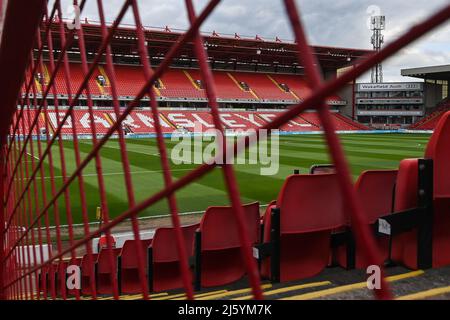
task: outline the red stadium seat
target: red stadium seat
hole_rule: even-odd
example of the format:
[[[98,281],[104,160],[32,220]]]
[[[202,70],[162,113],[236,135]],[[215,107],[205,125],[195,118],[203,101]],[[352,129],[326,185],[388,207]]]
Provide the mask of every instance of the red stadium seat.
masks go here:
[[[366,171],[361,174],[355,185],[357,195],[361,202],[369,224],[373,225],[379,218],[393,212],[393,198],[397,175],[398,170],[375,170],[373,171]],[[380,235],[377,239],[378,246],[382,253],[382,257],[387,260],[389,256],[389,239],[385,236]],[[345,268],[348,268],[346,246],[339,246],[336,251],[336,257],[339,264]],[[355,268],[363,268],[367,266],[362,257],[361,249],[356,243],[356,255]]]
[[[117,279],[118,270],[117,259],[121,251],[121,248],[116,248],[110,249],[106,248],[101,250],[98,256],[97,264],[96,269],[96,275],[97,293],[101,295],[111,295],[114,293],[112,280],[110,276]],[[111,253],[113,256],[113,261],[114,263],[111,267],[110,262],[110,257]]]
[[[200,229],[196,237],[196,258],[200,259],[200,263],[196,262],[196,289],[198,290],[202,287],[211,287],[223,285],[231,283],[240,279],[245,275],[246,271],[245,265],[241,258],[241,244],[237,227],[235,215],[232,207],[209,207],[203,217],[200,225]],[[244,210],[248,235],[252,244],[257,244],[260,240],[260,223],[259,202],[254,203],[243,206]]]
[[[61,261],[57,263],[55,274],[55,285],[56,295],[64,298],[67,296],[66,275],[67,268],[69,264],[69,263],[66,259],[65,261]]]
[[[169,290],[178,289],[183,287],[181,275],[179,268],[180,261],[176,244],[175,228],[160,228],[156,230],[152,243],[149,248],[149,282],[151,291],[158,292]],[[193,244],[195,233],[199,226],[198,224],[182,227],[188,257],[192,256],[193,248]]]
[[[98,255],[99,254],[92,254],[91,257],[92,261],[92,265],[90,267],[89,263],[89,259],[87,254],[83,256],[80,266],[81,266],[81,294],[84,295],[92,295],[91,286],[91,273],[94,272],[94,277],[95,275],[95,264],[97,263]],[[94,285],[95,283],[95,278],[94,280]]]
[[[58,264],[54,263],[52,263],[52,264],[48,266],[46,272],[45,276],[46,282],[45,287],[47,296],[50,297],[54,294],[56,295],[56,275]]]
[[[265,226],[264,243],[273,243],[274,248],[270,258],[263,259],[262,266],[262,276],[277,281],[285,281],[298,280],[314,276],[320,273],[324,268],[328,266],[331,253],[331,245],[332,231],[347,225],[347,221],[344,214],[344,209],[336,174],[320,174],[316,175],[293,175],[287,178],[277,200],[277,207],[271,211],[272,219],[265,217],[265,223],[270,221],[271,227]],[[278,232],[279,240],[274,238]]]
[[[48,274],[50,267],[49,265],[45,265],[41,270],[39,274],[39,292],[40,292],[46,296],[48,296]]]
[[[430,267],[442,267],[450,264],[450,171],[448,168],[450,161],[450,148],[448,148],[448,141],[450,141],[450,112],[447,112],[440,120],[426,150],[425,158],[433,160],[433,195],[432,200],[434,209],[432,213],[432,262]],[[418,159],[406,159],[401,162],[397,183],[395,199],[395,211],[397,212],[419,207],[418,196],[418,188],[419,180],[425,178],[418,175],[421,167]],[[394,237],[392,253],[394,261],[399,262],[412,269],[416,269],[421,267],[419,261],[421,257],[418,252],[419,238],[419,232],[417,228]]]
[[[135,294],[140,293],[142,288],[141,283],[139,276],[138,262],[137,257],[137,240],[127,240],[124,244],[121,251],[119,258],[120,285],[121,289],[121,293],[126,294]],[[142,250],[143,250],[142,254],[144,261],[145,268],[147,265],[147,254],[148,248],[152,241],[151,239],[149,240],[141,240]],[[147,270],[144,271],[147,273]]]

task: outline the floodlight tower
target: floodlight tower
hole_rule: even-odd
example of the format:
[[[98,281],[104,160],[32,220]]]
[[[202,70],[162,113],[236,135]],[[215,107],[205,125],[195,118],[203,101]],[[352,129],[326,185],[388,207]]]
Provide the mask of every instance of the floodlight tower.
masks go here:
[[[384,37],[381,31],[385,30],[385,16],[371,16],[371,29],[373,33],[371,40],[371,42],[375,51],[380,52],[381,48],[384,43]],[[379,63],[372,68],[371,79],[372,83],[383,83],[383,72],[382,65],[383,64]]]

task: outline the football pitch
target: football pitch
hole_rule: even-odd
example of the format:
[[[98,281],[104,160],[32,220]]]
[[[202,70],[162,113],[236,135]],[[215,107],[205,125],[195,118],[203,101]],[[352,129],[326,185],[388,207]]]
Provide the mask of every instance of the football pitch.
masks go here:
[[[277,174],[272,176],[261,176],[260,171],[261,165],[240,164],[235,166],[242,202],[258,201],[263,205],[275,199],[286,177],[298,169],[303,173],[307,173],[313,164],[327,164],[331,162],[322,135],[292,135],[279,137],[279,169]],[[423,134],[340,134],[354,179],[364,170],[397,168],[402,159],[412,157],[422,157],[430,136]],[[135,197],[138,203],[161,190],[164,186],[159,154],[156,139],[127,139],[127,148]],[[218,205],[228,205],[228,199],[224,184],[220,167],[176,193],[179,213],[203,211],[209,206]],[[101,159],[110,218],[114,217],[125,211],[129,207],[118,140],[109,140],[101,150]],[[96,209],[101,204],[94,160],[83,171],[87,205],[90,221],[95,221]],[[69,187],[70,206],[74,223],[82,223],[79,184],[76,179]],[[56,190],[62,185],[62,169],[58,143],[52,147],[53,162]],[[67,173],[71,175],[76,167],[73,142],[64,140],[63,145]],[[169,211],[166,201],[160,201],[139,214],[139,217],[168,215]],[[173,179],[178,179],[199,165],[193,164],[177,165],[171,162]],[[51,198],[52,191],[48,158],[45,160],[45,172],[46,200]],[[67,223],[65,198],[63,194],[58,201],[59,217],[61,225]],[[92,140],[80,140],[81,159],[84,159],[92,148]],[[33,198],[37,193],[40,203],[37,212],[41,212],[43,195],[40,186],[41,175],[37,174],[38,191],[34,194],[34,183],[30,189]],[[166,139],[169,155],[176,142]],[[54,223],[54,207],[48,211],[49,222]],[[28,155],[27,164],[31,170],[30,156]],[[37,142],[33,142],[35,150]],[[35,206],[33,200],[31,206]]]

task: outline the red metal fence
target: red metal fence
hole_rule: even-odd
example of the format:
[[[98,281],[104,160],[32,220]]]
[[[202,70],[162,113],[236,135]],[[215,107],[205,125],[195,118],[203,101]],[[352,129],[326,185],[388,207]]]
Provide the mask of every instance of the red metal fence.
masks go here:
[[[94,59],[88,61],[83,26],[67,31],[60,0],[56,0],[50,8],[44,0],[17,0],[8,2],[4,19],[0,58],[0,65],[3,75],[0,79],[0,91],[2,95],[2,117],[0,121],[1,147],[1,173],[0,194],[3,201],[0,214],[0,298],[15,299],[45,299],[56,298],[55,290],[48,295],[37,291],[40,271],[64,258],[76,259],[77,249],[84,248],[90,258],[92,254],[91,241],[103,233],[110,234],[111,229],[127,219],[131,219],[135,239],[141,239],[137,218],[143,210],[164,199],[168,201],[176,237],[185,292],[190,300],[194,297],[187,255],[184,247],[176,196],[178,191],[215,169],[216,164],[204,164],[177,180],[173,180],[161,127],[157,102],[153,85],[160,78],[183,47],[190,42],[194,43],[215,127],[223,133],[214,82],[199,28],[222,1],[210,0],[200,14],[196,14],[191,0],[184,0],[191,26],[173,46],[159,66],[153,69],[149,62],[146,41],[137,0],[125,0],[112,26],[106,26],[103,0],[95,1],[103,38]],[[276,129],[307,109],[317,109],[323,126],[330,153],[337,169],[341,189],[352,219],[356,240],[365,247],[366,260],[372,265],[382,265],[375,242],[365,221],[359,201],[354,192],[348,165],[325,102],[326,98],[354,79],[366,72],[375,64],[384,60],[445,21],[450,17],[450,5],[414,27],[380,52],[369,56],[357,63],[355,67],[335,80],[324,83],[317,68],[315,58],[308,44],[302,23],[294,0],[281,1],[297,41],[298,51],[313,93],[305,100],[282,114],[263,129]],[[149,95],[165,184],[164,188],[141,202],[136,201],[122,124],[127,117],[146,95]],[[120,108],[112,53],[111,40],[127,12],[133,17],[136,28],[136,41],[146,83],[126,108]],[[118,137],[124,181],[127,189],[128,209],[114,219],[110,219],[100,152],[113,135]],[[105,63],[110,82],[113,105],[117,120],[103,137],[97,138],[93,114],[93,103],[89,81],[99,63]],[[233,165],[222,165],[222,169],[227,192],[236,217],[244,259],[251,288],[255,299],[263,299],[257,266],[252,256],[250,241],[246,235],[239,191]],[[63,147],[62,126],[69,121],[75,121],[73,114],[81,95],[85,95],[90,116],[93,148],[82,158],[75,122],[72,123],[72,137],[76,168],[73,172],[68,170]],[[91,162],[95,163],[99,195],[105,223],[98,229],[92,230],[87,211],[85,183],[82,173]],[[47,114],[51,95],[57,96],[58,92],[55,83],[56,74],[64,72],[66,89],[69,94],[69,107],[61,109],[57,99],[52,99],[55,111],[62,110],[66,115],[57,121],[57,127],[52,134],[45,116],[45,138],[39,131],[39,113]],[[71,74],[68,52],[74,43],[79,46],[84,78],[83,83],[75,92],[71,92]],[[80,202],[84,235],[81,240],[74,240],[72,202]],[[139,274],[143,299],[149,299],[142,248],[138,248]],[[49,82],[42,85],[42,97],[37,97],[38,89],[35,79],[38,73],[44,74],[44,58],[48,59]],[[64,215],[68,225],[68,246],[63,245],[60,218]],[[52,25],[59,28],[61,52],[54,52]],[[387,299],[391,297],[387,283],[383,281],[382,289],[375,291],[378,298]],[[57,160],[61,165],[62,185],[56,183],[54,164]],[[242,144],[230,145],[223,144],[220,149],[230,158],[232,153],[224,150],[235,148],[242,149]],[[69,192],[70,186],[77,186],[80,196],[75,199]],[[112,277],[115,299],[119,298],[117,279]],[[45,186],[46,173],[44,164],[48,164],[50,190]],[[92,299],[97,299],[93,274],[91,278]],[[72,1],[83,12],[87,1]],[[56,252],[50,251],[42,244],[56,243]],[[40,265],[28,262],[42,260],[47,253],[50,258]],[[32,110],[36,110],[33,117],[24,115]],[[108,262],[114,265],[112,250]],[[19,94],[22,88],[26,91],[26,95]]]

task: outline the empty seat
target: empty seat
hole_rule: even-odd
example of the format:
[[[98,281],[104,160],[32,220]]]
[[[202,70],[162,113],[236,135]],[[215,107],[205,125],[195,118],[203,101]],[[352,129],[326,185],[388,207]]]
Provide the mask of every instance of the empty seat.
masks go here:
[[[137,250],[137,240],[127,240],[124,244],[122,248],[121,253],[119,257],[119,263],[120,281],[121,293],[126,294],[134,294],[141,293],[142,291],[141,281],[145,281],[139,277],[138,259]],[[145,272],[147,275],[147,263],[148,259],[147,254],[148,248],[152,241],[151,239],[149,240],[141,240],[142,251],[142,255],[145,268]]]
[[[84,295],[92,295],[93,293],[91,289],[91,278],[92,274],[95,278],[95,265],[97,261],[98,255],[99,254],[91,254],[91,263],[93,264],[90,264],[89,259],[89,255],[87,254],[85,255],[84,255],[81,261],[81,294]],[[93,279],[94,281],[94,287],[95,285],[95,279]]]
[[[55,275],[55,286],[56,294],[57,296],[65,298],[67,296],[66,275],[66,271],[69,264],[70,263],[66,260],[62,261],[59,261],[56,266]]]
[[[149,278],[150,290],[157,292],[182,288],[183,286],[182,279],[179,267],[180,263],[178,251],[176,243],[176,236],[174,228],[160,228],[155,231],[155,234],[153,240],[149,248]],[[183,235],[188,257],[191,257],[193,252],[193,244],[195,233],[199,226],[198,224],[187,226],[183,226],[182,229]]]
[[[393,197],[398,170],[375,170],[362,172],[355,185],[356,193],[363,207],[363,211],[366,215],[367,221],[371,226],[376,222],[378,218],[385,216],[393,212]],[[375,238],[384,260],[388,259],[389,251],[389,238],[381,235]],[[348,268],[346,250],[346,246],[341,246],[336,249],[337,255],[337,259],[340,265]],[[362,247],[356,244],[356,255],[355,268],[363,268],[367,266],[362,257]]]
[[[39,273],[39,292],[46,296],[48,291],[47,290],[48,283],[47,280],[49,268],[50,268],[49,265],[46,265],[42,267]]]
[[[442,267],[450,264],[450,171],[449,167],[450,159],[450,149],[447,144],[450,140],[450,112],[447,112],[440,120],[433,135],[429,141],[425,155],[425,159],[433,159],[433,203],[432,250],[432,267]],[[418,207],[419,159],[406,159],[401,162],[397,181],[395,199],[395,211],[399,212]],[[415,269],[419,268],[418,261],[418,231],[416,229],[394,236],[392,254],[394,260],[401,263],[410,268]]]
[[[262,265],[262,276],[278,281],[285,281],[298,280],[314,276],[320,273],[324,268],[328,266],[331,253],[331,243],[332,231],[347,225],[347,219],[345,218],[342,198],[336,174],[319,174],[317,175],[293,175],[288,177],[283,186],[278,198],[276,207],[270,214],[273,218],[279,213],[279,242],[274,244],[274,251],[279,253],[263,260]],[[264,242],[269,243],[275,240],[271,237],[275,234],[272,229],[277,228],[268,216],[264,218],[265,223],[271,223],[270,228],[265,224]],[[278,264],[279,275],[271,273]]]
[[[121,248],[117,248],[111,249],[105,248],[100,251],[97,262],[96,269],[96,275],[97,293],[103,295],[111,295],[114,293],[113,284],[113,279],[116,279],[117,283],[117,286],[119,286],[119,282],[117,281],[118,265],[118,257],[121,251]],[[112,256],[113,263],[111,266],[110,260],[111,254]]]
[[[209,207],[202,219],[200,226],[199,234],[196,238],[196,254],[200,259],[201,262],[196,271],[197,290],[201,287],[210,287],[228,284],[240,279],[246,274],[246,268],[241,256],[241,243],[239,235],[235,213],[232,207]],[[245,217],[245,224],[247,228],[247,233],[252,245],[257,244],[260,240],[260,221],[259,202],[254,203],[243,206]]]

